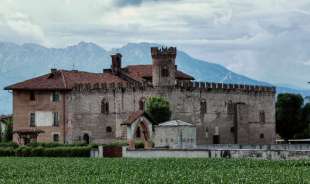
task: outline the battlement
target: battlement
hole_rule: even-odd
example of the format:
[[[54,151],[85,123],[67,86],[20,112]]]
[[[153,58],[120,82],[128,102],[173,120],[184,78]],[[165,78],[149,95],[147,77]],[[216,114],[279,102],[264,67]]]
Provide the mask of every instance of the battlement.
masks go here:
[[[172,58],[170,57],[174,58],[176,57],[177,51],[176,47],[160,47],[162,48],[155,47],[151,47],[151,52],[152,58],[156,58],[165,57]]]
[[[177,89],[190,90],[194,91],[195,90],[205,90],[219,92],[233,92],[250,93],[252,92],[266,94],[275,94],[276,92],[276,87],[272,86],[259,86],[255,85],[237,84],[233,84],[202,82],[201,82],[178,81],[176,85],[173,88]],[[146,82],[144,83],[135,82],[137,83],[97,83],[93,84],[89,83],[76,83],[73,89],[75,91],[81,91],[104,90],[115,90],[119,89],[123,90],[130,89],[144,89],[148,88],[153,89],[153,86]],[[171,88],[172,87],[165,87],[167,88]]]
[[[232,91],[249,92],[276,93],[276,87],[272,86],[260,86],[256,85],[236,84],[220,83],[206,82],[202,82],[194,81],[196,82],[184,81],[178,81],[176,85],[176,87],[180,88],[193,89],[208,89],[212,90],[213,89],[217,89],[223,91],[228,91],[226,92]]]

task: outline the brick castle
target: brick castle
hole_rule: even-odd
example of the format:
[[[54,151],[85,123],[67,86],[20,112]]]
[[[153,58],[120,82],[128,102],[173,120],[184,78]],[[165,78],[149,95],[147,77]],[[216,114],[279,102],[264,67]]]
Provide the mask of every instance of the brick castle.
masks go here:
[[[46,142],[72,143],[76,142],[107,143],[121,139],[126,139],[126,127],[123,122],[130,123],[132,118],[144,111],[147,98],[151,96],[163,96],[169,100],[172,112],[172,119],[179,119],[197,125],[197,144],[223,143],[228,144],[267,144],[275,142],[275,88],[273,87],[203,82],[196,82],[193,77],[177,69],[176,58],[177,51],[175,47],[161,48],[151,48],[152,64],[148,65],[130,65],[122,68],[122,56],[118,53],[113,55],[110,69],[104,69],[102,73],[92,73],[74,70],[62,70],[52,69],[50,73],[6,87],[5,90],[13,90],[13,101],[14,141],[22,144],[33,141]],[[139,136],[143,135],[143,130],[138,128],[135,135]]]

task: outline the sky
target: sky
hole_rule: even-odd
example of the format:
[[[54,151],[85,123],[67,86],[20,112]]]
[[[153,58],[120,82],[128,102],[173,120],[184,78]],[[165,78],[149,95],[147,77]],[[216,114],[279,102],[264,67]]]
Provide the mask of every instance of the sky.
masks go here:
[[[310,87],[307,83],[310,79],[310,0],[178,0],[43,0],[0,0],[0,41],[14,42],[20,44],[32,42],[49,47],[64,47],[83,41],[96,43],[106,49],[123,46],[130,42],[150,42],[176,46],[180,49],[185,51],[194,57],[223,65],[235,72],[248,76],[252,78],[277,84],[285,84],[305,88]]]

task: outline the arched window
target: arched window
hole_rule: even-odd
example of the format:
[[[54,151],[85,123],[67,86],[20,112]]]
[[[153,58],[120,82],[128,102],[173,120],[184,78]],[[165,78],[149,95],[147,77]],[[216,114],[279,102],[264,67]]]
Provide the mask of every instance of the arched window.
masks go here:
[[[110,113],[109,112],[109,105],[108,101],[105,100],[107,99],[103,99],[101,102],[101,113],[106,114]]]
[[[145,107],[145,99],[143,96],[139,101],[139,110],[144,111]]]
[[[141,134],[140,127],[137,127],[136,132],[135,131],[136,138],[141,138]]]
[[[83,141],[84,143],[89,144],[90,142],[90,138],[88,133],[84,133],[83,136]]]
[[[263,110],[259,112],[259,121],[263,123],[265,123],[265,112]]]
[[[209,136],[209,132],[208,128],[205,128],[205,137],[208,138]]]
[[[200,106],[200,113],[203,114],[207,113],[207,104],[205,99],[203,99],[202,101],[201,99]]]
[[[113,132],[112,131],[112,127],[108,126],[106,128],[106,132],[109,133]]]
[[[163,67],[161,73],[162,77],[168,77],[169,75],[169,71],[167,67]]]
[[[234,112],[234,105],[232,101],[230,99],[227,103],[227,113],[229,114],[233,114]]]

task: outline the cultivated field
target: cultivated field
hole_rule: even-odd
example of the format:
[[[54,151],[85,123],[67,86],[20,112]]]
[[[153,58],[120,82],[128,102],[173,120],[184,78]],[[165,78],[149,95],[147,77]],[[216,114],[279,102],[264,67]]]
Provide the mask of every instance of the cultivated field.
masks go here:
[[[266,161],[244,160],[214,159],[101,159],[79,158],[32,158],[10,157],[0,157],[0,183],[95,183],[105,183],[109,184],[116,183],[131,183],[135,184],[142,183],[204,183],[301,183],[310,183],[310,161]]]

